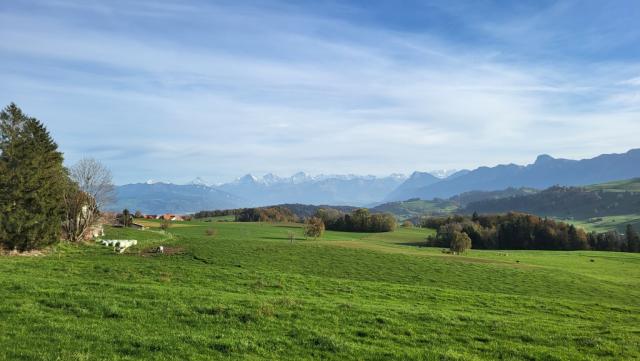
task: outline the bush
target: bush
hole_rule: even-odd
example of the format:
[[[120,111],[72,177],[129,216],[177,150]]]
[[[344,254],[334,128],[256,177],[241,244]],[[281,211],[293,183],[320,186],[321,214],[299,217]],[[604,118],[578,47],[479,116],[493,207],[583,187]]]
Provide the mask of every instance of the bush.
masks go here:
[[[453,236],[450,243],[450,251],[455,254],[465,253],[468,249],[471,249],[472,243],[470,238],[466,233],[462,232],[454,231]]]
[[[320,218],[316,217],[310,217],[305,223],[304,232],[305,236],[309,237],[313,237],[315,239],[322,236],[325,230],[325,226],[323,222]]]
[[[408,220],[407,220],[403,222],[402,227],[407,228],[412,228],[414,226],[412,222]]]
[[[213,228],[208,228],[205,232],[206,235],[212,237],[217,235],[217,229]]]
[[[162,230],[166,230],[171,227],[172,224],[170,220],[164,219],[161,222],[160,227]]]

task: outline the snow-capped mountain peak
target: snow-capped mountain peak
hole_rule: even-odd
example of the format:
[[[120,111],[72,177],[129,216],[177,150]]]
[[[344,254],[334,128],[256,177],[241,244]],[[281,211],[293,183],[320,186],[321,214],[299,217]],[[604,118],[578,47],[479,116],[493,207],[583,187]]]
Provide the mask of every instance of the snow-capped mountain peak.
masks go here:
[[[458,171],[459,170],[453,169],[437,169],[439,170],[434,170],[427,172],[430,174],[438,178],[443,179],[444,179],[450,176]]]
[[[193,185],[206,186],[210,186],[209,185],[205,180],[200,177],[197,177],[188,184]]]

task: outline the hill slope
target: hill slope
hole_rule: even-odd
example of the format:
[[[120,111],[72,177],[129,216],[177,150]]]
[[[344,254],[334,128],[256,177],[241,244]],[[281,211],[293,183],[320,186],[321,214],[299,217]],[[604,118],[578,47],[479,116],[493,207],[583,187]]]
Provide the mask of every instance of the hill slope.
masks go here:
[[[415,171],[411,176],[385,197],[385,201],[403,201],[413,197],[413,195],[419,188],[439,182],[441,179],[432,175],[432,174],[424,172],[419,172]]]
[[[625,222],[635,224],[640,216],[640,179],[635,179],[619,181],[581,187],[565,187],[555,186],[534,194],[497,199],[488,199],[469,203],[464,211],[468,213],[476,211],[480,213],[502,213],[512,211],[524,212],[544,216],[582,221],[581,225],[589,229],[604,228],[602,229],[623,228]],[[596,228],[603,220],[605,224]],[[623,215],[624,217],[610,218]]]
[[[529,188],[509,188],[499,191],[476,191],[468,192],[446,199],[422,200],[417,198],[404,201],[392,202],[381,204],[370,209],[375,213],[389,213],[393,214],[400,219],[406,219],[415,217],[448,214],[456,212],[470,203],[482,200],[506,198],[520,195],[535,194],[537,190]]]
[[[139,245],[122,254],[114,254],[111,249],[94,245],[61,246],[39,257],[2,257],[0,264],[0,360],[391,360],[631,360],[640,358],[640,254],[597,252],[510,251],[506,252],[472,250],[464,256],[445,255],[436,249],[406,245],[421,243],[431,230],[415,228],[380,234],[327,232],[319,240],[304,240],[300,225],[291,224],[186,222],[163,233],[156,227],[149,230],[107,229],[110,239],[138,239]],[[151,247],[164,245],[166,254],[150,254]],[[290,244],[288,232],[296,234],[296,240]],[[211,226],[218,232],[213,236],[206,235]]]

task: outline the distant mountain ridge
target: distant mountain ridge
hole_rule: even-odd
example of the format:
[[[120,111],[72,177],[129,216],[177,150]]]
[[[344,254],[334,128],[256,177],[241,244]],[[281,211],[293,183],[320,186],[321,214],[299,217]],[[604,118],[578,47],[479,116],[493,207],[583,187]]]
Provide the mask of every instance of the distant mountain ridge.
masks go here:
[[[218,209],[236,208],[247,201],[239,197],[209,186],[196,184],[178,185],[159,182],[148,182],[144,183],[130,184],[116,187],[116,202],[110,206],[107,210],[118,211],[127,208],[133,211],[138,210],[146,214],[177,213],[192,213],[213,206]]]
[[[524,187],[540,189],[544,189],[554,185],[577,186],[600,183],[616,180],[640,177],[640,149],[634,149],[625,153],[619,154],[605,154],[589,159],[577,160],[557,159],[547,155],[539,155],[534,163],[525,166],[513,164],[501,165],[493,167],[481,167],[458,176],[452,176],[437,182],[428,179],[420,185],[412,184],[410,192],[401,193],[405,199],[417,197],[423,199],[446,198],[469,191],[491,191],[509,188],[519,188]]]
[[[244,198],[250,200],[248,206],[262,206],[285,203],[325,204],[363,206],[380,200],[381,196],[392,191],[405,181],[406,177],[395,174],[385,177],[348,175],[312,176],[299,172],[288,178],[277,177],[270,174],[260,178],[248,174],[235,181],[218,186],[217,189],[231,194],[240,195]]]
[[[385,177],[350,175],[310,175],[300,172],[290,177],[280,177],[270,173],[260,177],[248,174],[231,182],[219,185],[210,185],[199,177],[186,186],[150,181],[146,183],[132,184],[117,187],[118,202],[109,208],[116,211],[125,208],[151,213],[172,212],[180,213],[220,209],[266,206],[275,204],[298,203],[315,205],[328,204],[359,207],[418,198],[425,200],[444,199],[473,191],[487,192],[526,188],[545,189],[554,185],[575,186],[603,183],[616,180],[640,177],[640,149],[634,149],[622,154],[604,154],[591,159],[575,160],[557,159],[547,155],[539,155],[533,164],[525,165],[510,164],[451,172],[440,171],[437,175],[450,174],[444,180],[428,172],[414,172],[409,178],[396,173]],[[467,199],[473,194],[466,194]],[[462,199],[457,202],[465,203]]]
[[[431,174],[426,172],[420,172],[416,171],[403,183],[385,197],[384,200],[387,201],[406,200],[415,196],[415,193],[422,187],[423,187],[440,182],[442,179]]]
[[[126,208],[152,214],[163,213],[182,213],[221,209],[264,206],[287,203],[322,204],[330,204],[350,206],[363,206],[380,200],[382,196],[390,192],[407,179],[404,175],[395,174],[385,177],[349,175],[318,175],[314,176],[299,172],[290,177],[280,177],[270,173],[260,177],[248,174],[231,182],[220,185],[210,185],[204,180],[198,177],[188,184],[180,185],[149,180],[145,183],[129,184],[116,187],[117,202],[108,208],[116,211]]]

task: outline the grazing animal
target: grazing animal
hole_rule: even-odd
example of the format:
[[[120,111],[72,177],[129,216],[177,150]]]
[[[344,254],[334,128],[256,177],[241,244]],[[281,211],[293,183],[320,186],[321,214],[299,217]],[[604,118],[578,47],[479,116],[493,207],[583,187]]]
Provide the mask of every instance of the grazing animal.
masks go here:
[[[109,247],[113,247],[116,252],[122,253],[129,247],[137,245],[137,240],[101,240],[100,243],[105,246]]]
[[[159,253],[164,253],[164,248],[163,246],[159,246],[158,248],[157,246],[156,252]]]

